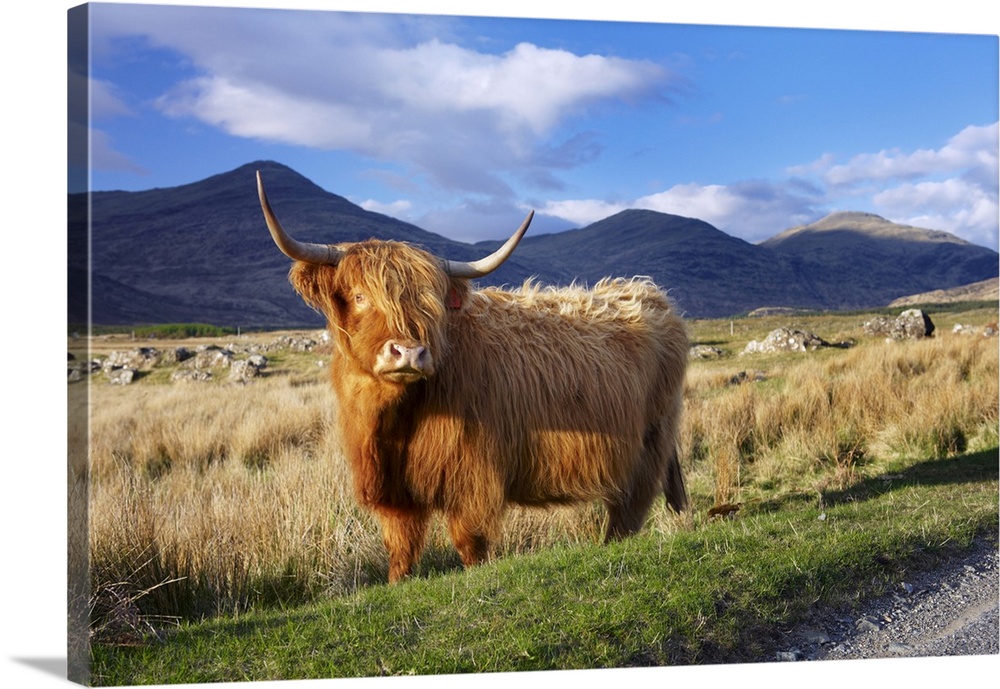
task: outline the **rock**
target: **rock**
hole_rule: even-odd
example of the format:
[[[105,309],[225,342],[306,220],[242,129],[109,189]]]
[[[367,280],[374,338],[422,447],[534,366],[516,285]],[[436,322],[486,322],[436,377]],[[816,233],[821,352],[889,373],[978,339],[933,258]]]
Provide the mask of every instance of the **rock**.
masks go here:
[[[160,363],[163,365],[181,363],[193,357],[194,353],[184,347],[177,347],[171,350],[164,351],[161,356]]]
[[[722,349],[707,345],[694,345],[689,350],[689,359],[697,359],[704,360],[721,358],[725,353]]]
[[[812,333],[790,328],[778,328],[770,333],[763,341],[759,342],[755,340],[747,344],[741,355],[759,353],[790,352],[800,352],[813,351],[821,347],[827,347],[831,345]]]
[[[260,368],[248,359],[240,359],[232,362],[229,375],[229,381],[243,384],[248,383],[254,378],[260,375]]]
[[[192,369],[180,369],[172,373],[170,380],[173,382],[205,382],[211,380],[212,376],[211,372],[201,369]]]
[[[996,336],[998,331],[995,323],[989,324],[980,328],[980,327],[964,324],[957,324],[953,326],[952,333],[956,334],[989,337]]]
[[[765,382],[767,379],[763,372],[754,372],[740,371],[729,379],[728,385],[737,385],[749,382]]]
[[[108,371],[109,382],[114,385],[128,385],[133,382],[135,374],[135,370],[128,368],[119,368]]]
[[[184,362],[184,365],[196,369],[200,369],[224,367],[229,367],[233,359],[233,354],[230,350],[221,348],[215,345],[199,346],[195,355],[191,358]]]
[[[881,628],[881,624],[876,620],[870,617],[862,617],[855,622],[856,629],[861,632],[878,632]]]
[[[157,349],[149,347],[142,347],[131,350],[125,351],[113,350],[102,363],[103,370],[107,373],[117,369],[129,369],[136,370],[152,368],[160,362],[161,354]]]
[[[919,309],[911,309],[901,313],[895,320],[885,316],[877,316],[863,324],[863,330],[867,335],[875,337],[883,337],[894,340],[917,339],[931,336],[935,330],[935,326],[928,315]]]
[[[935,327],[929,316],[919,309],[911,309],[903,312],[896,320],[897,326],[902,331],[905,337],[913,339],[932,336]]]

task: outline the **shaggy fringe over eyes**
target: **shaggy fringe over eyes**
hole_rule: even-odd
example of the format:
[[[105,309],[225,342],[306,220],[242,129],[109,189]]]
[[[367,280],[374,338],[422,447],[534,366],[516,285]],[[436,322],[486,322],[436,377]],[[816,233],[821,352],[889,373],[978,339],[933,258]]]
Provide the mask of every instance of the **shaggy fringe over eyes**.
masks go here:
[[[442,271],[436,259],[426,252],[406,244],[397,242],[370,241],[349,245],[339,266],[322,266],[297,262],[291,269],[289,278],[296,291],[312,306],[323,312],[332,323],[337,323],[336,299],[349,300],[357,293],[363,294],[373,310],[385,317],[387,330],[396,336],[405,336],[428,345],[439,353],[444,342],[443,325],[445,318],[444,296],[450,287],[464,299],[470,288],[467,280],[451,279]]]

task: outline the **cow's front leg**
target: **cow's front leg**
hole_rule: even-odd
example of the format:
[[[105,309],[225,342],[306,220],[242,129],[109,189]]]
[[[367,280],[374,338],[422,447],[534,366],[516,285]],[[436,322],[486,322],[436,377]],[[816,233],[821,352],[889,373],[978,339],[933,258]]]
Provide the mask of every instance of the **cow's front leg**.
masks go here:
[[[388,554],[389,564],[389,582],[395,583],[408,576],[419,559],[423,549],[429,518],[427,511],[413,509],[405,510],[389,508],[376,508],[381,527],[383,540]]]

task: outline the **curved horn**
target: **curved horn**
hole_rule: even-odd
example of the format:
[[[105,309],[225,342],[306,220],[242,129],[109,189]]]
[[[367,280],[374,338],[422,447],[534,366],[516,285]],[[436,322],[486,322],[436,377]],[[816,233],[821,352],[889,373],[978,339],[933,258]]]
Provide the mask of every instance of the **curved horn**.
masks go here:
[[[265,218],[267,226],[275,243],[282,252],[290,258],[308,263],[337,265],[342,257],[343,252],[334,246],[301,242],[296,240],[286,233],[270,207],[264,188],[260,171],[257,171],[257,183],[260,202]]]
[[[485,258],[470,262],[449,261],[441,259],[442,267],[446,274],[453,277],[466,278],[477,278],[482,277],[494,271],[511,255],[529,226],[533,217],[534,211],[531,211],[518,229],[499,249]]]

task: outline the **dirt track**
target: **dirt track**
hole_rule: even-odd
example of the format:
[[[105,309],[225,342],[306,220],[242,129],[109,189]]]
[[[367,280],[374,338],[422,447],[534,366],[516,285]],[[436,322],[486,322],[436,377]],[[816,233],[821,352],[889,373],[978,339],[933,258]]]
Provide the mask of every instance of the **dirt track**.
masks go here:
[[[967,553],[931,571],[916,572],[905,578],[899,588],[851,612],[827,612],[818,614],[789,633],[776,659],[784,661],[915,657],[998,654],[1000,646],[998,624],[998,545],[995,537],[979,539]]]

